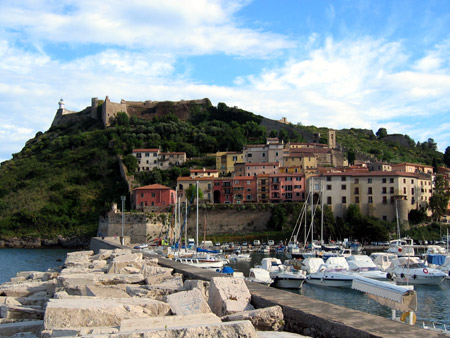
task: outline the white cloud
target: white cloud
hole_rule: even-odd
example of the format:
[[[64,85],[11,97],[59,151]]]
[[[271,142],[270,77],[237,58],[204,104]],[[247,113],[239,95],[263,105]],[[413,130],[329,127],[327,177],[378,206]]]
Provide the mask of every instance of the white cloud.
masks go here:
[[[38,42],[81,44],[98,44],[138,48],[149,48],[188,54],[197,54],[223,53],[232,55],[266,57],[281,49],[293,47],[293,42],[278,34],[240,27],[233,18],[234,14],[248,2],[239,0],[229,1],[216,0],[212,1],[203,0],[189,1],[168,0],[162,1],[153,0],[103,1],[82,0],[76,1],[65,0],[60,2],[52,1],[4,2],[0,6],[0,28],[24,33],[23,39],[33,43]]]

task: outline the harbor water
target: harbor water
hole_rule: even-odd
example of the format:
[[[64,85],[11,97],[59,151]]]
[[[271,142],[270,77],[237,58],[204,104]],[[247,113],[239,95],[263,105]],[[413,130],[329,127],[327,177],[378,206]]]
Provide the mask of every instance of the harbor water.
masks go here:
[[[45,271],[50,268],[62,265],[66,257],[66,255],[69,250],[65,249],[29,249],[7,248],[2,248],[0,251],[0,284],[9,281],[11,277],[16,276],[16,273],[20,271]]]
[[[363,293],[350,289],[318,286],[305,283],[300,290],[284,289],[287,291],[297,293],[315,299],[341,306],[369,313],[375,315],[390,319],[391,317],[391,310],[387,307],[379,304],[368,297]],[[418,301],[418,308],[416,314],[417,320],[415,325],[423,327],[423,325],[432,326],[434,322],[436,326],[443,327],[444,323],[447,328],[450,328],[450,281],[446,280],[442,284],[438,286],[418,285],[414,286],[417,293]],[[251,261],[245,261],[231,262],[230,265],[235,271],[243,272],[247,277],[250,268],[260,263],[263,257],[268,257],[268,254],[256,253],[251,253]],[[287,258],[283,256],[272,253],[269,255],[279,258],[283,261]]]

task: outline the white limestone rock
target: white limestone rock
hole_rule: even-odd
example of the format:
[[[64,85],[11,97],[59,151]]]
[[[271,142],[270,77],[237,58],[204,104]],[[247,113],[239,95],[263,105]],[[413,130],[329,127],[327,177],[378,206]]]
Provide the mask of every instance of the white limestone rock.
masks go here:
[[[163,289],[153,288],[147,285],[140,286],[136,285],[126,285],[126,293],[132,297],[140,297],[149,298],[162,301],[165,301],[167,296],[173,293],[177,292],[177,290],[167,289]]]
[[[12,337],[17,334],[25,333],[29,333],[33,334],[38,335],[43,328],[43,320],[34,320],[32,321],[25,321],[10,323],[0,324],[0,337]]]
[[[211,309],[216,315],[221,316],[252,309],[254,308],[250,305],[251,295],[243,279],[226,277],[213,277],[210,282],[208,305],[209,303]]]
[[[10,305],[0,305],[0,317],[10,319],[20,319],[18,320],[27,319],[31,320],[33,319],[38,320],[42,320],[44,315],[44,310],[40,307],[29,307],[17,305],[16,306]]]
[[[170,306],[173,314],[178,315],[198,314],[203,313],[210,313],[211,310],[207,302],[204,298],[201,291],[198,289],[192,289],[194,290],[178,292],[167,296],[167,302]]]
[[[118,326],[123,319],[157,316],[163,316],[170,313],[170,306],[166,303],[150,299],[138,298],[129,298],[115,299],[91,297],[77,297],[79,298],[55,299],[50,299],[47,305],[44,318],[44,323],[45,329],[81,327],[95,327]]]
[[[37,281],[28,281],[21,283],[4,283],[0,285],[0,294],[12,297],[26,297],[31,295],[37,292],[45,291],[49,296],[53,296],[57,283],[54,279],[50,281],[41,282]]]
[[[208,300],[209,296],[209,284],[211,284],[207,281],[199,280],[185,280],[184,283],[183,288],[186,290],[191,290],[195,288],[199,289],[202,293],[206,300]]]
[[[217,323],[212,323],[204,325],[189,325],[170,327],[159,329],[145,329],[134,331],[120,332],[116,334],[104,335],[91,335],[88,337],[107,338],[177,338],[181,337],[186,338],[196,338],[200,337],[209,338],[223,337],[232,338],[257,338],[257,333],[252,324],[248,321],[235,321],[237,322]]]
[[[86,286],[86,296],[94,297],[113,298],[128,298],[130,297],[124,289],[125,288],[121,288],[114,286],[94,286],[90,285],[92,286]]]
[[[151,287],[156,289],[160,289],[176,291],[182,291],[184,282],[183,281],[183,276],[180,274],[173,274],[171,278],[157,284],[152,284]]]
[[[152,329],[169,329],[173,327],[182,327],[192,325],[197,325],[202,326],[217,323],[221,323],[221,319],[217,316],[210,312],[210,313],[191,314],[183,315],[170,316],[158,317],[144,318],[132,319],[127,319],[122,321],[120,327],[120,332],[124,332],[144,330]]]
[[[172,278],[173,269],[156,266],[148,265],[144,265],[142,269],[142,273],[146,279],[146,284],[152,285],[161,283],[162,282],[170,278]]]
[[[101,276],[98,277],[98,281],[100,284],[107,285],[126,284],[130,284],[143,283],[145,280],[144,276],[140,273],[138,274],[105,274]]]
[[[284,323],[284,318],[281,306],[271,306],[273,307],[261,308],[249,311],[240,312],[228,315],[221,318],[224,321],[250,320],[254,326],[257,330],[268,331],[279,331],[283,329]]]

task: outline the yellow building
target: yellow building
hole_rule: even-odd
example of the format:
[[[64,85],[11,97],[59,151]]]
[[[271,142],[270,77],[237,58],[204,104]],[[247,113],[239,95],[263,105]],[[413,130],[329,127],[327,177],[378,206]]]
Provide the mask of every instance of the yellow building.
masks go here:
[[[234,172],[234,165],[237,163],[245,163],[244,160],[244,154],[241,152],[217,152],[215,156],[216,156],[216,168],[219,173],[219,174],[223,176],[228,174],[229,173],[233,174]]]
[[[185,202],[186,198],[185,192],[190,186],[194,186],[194,187],[198,184],[199,189],[203,192],[203,199],[199,202],[213,203],[214,193],[213,195],[214,185],[214,177],[195,177],[197,178],[189,177],[179,177],[177,180],[177,187],[178,195],[181,199],[181,202]]]
[[[284,155],[284,168],[299,168],[300,172],[304,173],[308,170],[313,169],[317,169],[317,160],[316,156],[312,153],[307,154],[303,153],[294,152]]]

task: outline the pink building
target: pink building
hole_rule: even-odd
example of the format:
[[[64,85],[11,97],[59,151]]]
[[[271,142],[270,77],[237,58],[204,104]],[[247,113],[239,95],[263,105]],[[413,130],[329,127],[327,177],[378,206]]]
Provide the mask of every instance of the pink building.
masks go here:
[[[275,162],[269,163],[255,163],[235,164],[235,176],[256,176],[262,174],[273,174],[279,172],[280,164],[279,162]]]
[[[168,187],[158,184],[154,184],[137,188],[133,190],[133,200],[137,209],[144,209],[147,207],[163,207],[175,204],[176,198],[176,192]]]
[[[233,203],[237,204],[248,203],[257,203],[257,176],[237,176],[232,178],[233,180]]]
[[[305,175],[298,173],[279,173],[277,174],[271,174],[268,179],[269,183],[269,201],[273,203],[294,202],[305,201]]]
[[[223,203],[228,204],[233,203],[233,178],[229,177],[224,177],[222,178],[216,178],[214,179],[213,188],[213,197],[214,203]]]

